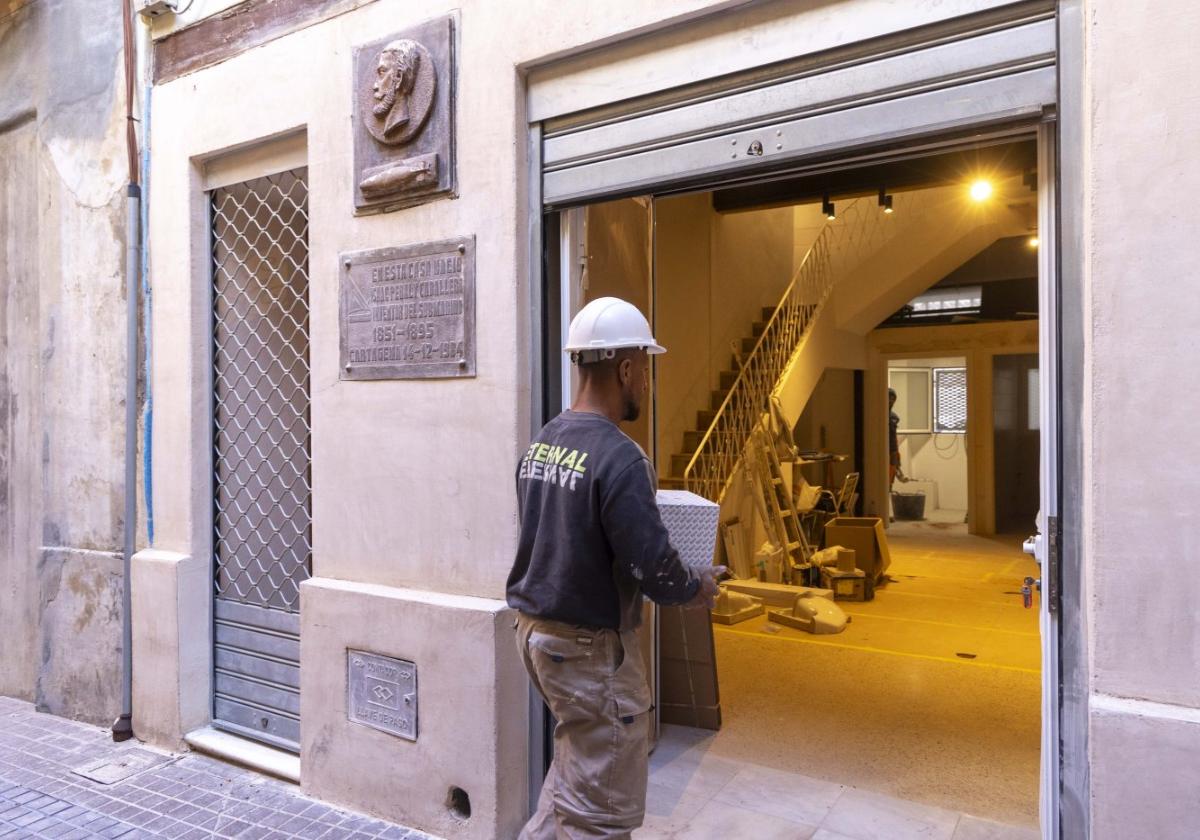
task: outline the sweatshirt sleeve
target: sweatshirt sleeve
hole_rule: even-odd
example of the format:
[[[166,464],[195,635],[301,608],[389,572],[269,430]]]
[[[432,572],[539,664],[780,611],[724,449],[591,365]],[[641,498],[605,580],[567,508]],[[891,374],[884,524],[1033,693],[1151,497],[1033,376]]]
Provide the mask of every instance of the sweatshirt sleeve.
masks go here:
[[[615,476],[601,499],[601,513],[604,530],[612,550],[615,564],[620,572],[638,581],[643,592],[654,602],[665,605],[683,604],[694,597],[700,586],[699,576],[682,562],[676,550],[670,544],[667,530],[662,522],[656,501],[648,461],[640,457]]]

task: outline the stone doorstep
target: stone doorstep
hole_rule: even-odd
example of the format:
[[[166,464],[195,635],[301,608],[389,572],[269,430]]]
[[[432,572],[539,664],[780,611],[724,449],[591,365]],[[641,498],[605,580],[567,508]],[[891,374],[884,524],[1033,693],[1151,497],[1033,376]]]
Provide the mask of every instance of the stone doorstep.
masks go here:
[[[264,773],[299,786],[300,780],[300,757],[295,755],[207,726],[188,732],[184,737],[185,742],[195,750],[249,769]]]

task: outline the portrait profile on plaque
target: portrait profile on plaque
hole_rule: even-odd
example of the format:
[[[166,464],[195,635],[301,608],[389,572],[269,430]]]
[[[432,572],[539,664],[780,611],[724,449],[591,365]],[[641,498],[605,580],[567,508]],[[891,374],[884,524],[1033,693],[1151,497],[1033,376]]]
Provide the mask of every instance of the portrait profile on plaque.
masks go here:
[[[354,111],[353,128],[355,212],[359,213],[381,212],[421,203],[437,196],[453,195],[456,185],[454,134],[454,19],[444,17],[357,47],[354,53]]]

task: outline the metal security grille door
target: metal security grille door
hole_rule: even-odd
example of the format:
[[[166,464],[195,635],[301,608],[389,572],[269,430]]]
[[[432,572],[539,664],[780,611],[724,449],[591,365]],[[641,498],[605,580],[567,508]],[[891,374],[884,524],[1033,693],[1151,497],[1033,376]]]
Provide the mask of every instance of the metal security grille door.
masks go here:
[[[297,169],[212,190],[211,195],[212,252],[213,518],[215,648],[214,725],[298,753],[299,746],[299,584],[311,575],[311,520],[307,170]]]

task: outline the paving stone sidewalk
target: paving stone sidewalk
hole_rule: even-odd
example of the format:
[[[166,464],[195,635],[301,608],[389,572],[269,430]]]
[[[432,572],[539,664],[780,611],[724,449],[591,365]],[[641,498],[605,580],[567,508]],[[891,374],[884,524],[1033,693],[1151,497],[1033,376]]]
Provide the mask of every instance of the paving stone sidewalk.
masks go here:
[[[153,750],[134,741],[114,745],[108,730],[36,712],[30,703],[0,697],[0,836],[6,840],[21,838],[124,838],[170,838],[174,840],[213,838],[360,840],[383,837],[392,840],[435,840],[421,832],[331,807],[301,795],[294,786],[194,753],[172,754]],[[119,776],[118,765],[154,762],[154,766],[107,785],[78,775],[75,770],[103,765]]]

